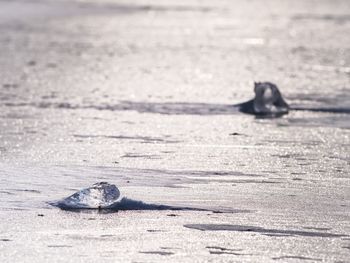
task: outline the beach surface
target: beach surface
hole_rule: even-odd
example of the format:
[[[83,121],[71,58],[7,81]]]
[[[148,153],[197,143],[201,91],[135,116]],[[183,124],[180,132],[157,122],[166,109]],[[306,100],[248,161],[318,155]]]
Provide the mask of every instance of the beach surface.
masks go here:
[[[184,1],[166,0],[101,0],[72,1],[56,0],[0,0],[0,262],[301,262],[350,262],[350,49],[350,2],[346,0],[297,1],[291,0]],[[95,211],[64,211],[52,206],[48,202],[62,199],[81,189],[103,181],[117,185],[123,196],[150,204],[204,209],[208,211],[130,210],[111,213]],[[278,119],[258,118],[238,112],[232,105],[247,101],[254,96],[254,81],[269,81],[277,84],[290,106],[314,109],[334,109],[328,112],[294,111]]]

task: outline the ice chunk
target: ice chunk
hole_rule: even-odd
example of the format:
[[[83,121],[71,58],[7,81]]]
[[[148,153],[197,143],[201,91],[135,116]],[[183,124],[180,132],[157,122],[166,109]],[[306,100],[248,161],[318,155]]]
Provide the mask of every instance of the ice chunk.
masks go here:
[[[60,208],[73,209],[101,209],[106,208],[119,201],[120,196],[120,192],[118,188],[114,185],[106,182],[101,182],[95,184],[88,188],[83,189],[64,199],[54,204]]]
[[[275,114],[281,113],[279,114],[287,113],[289,106],[284,100],[277,86],[269,82],[259,82],[255,83],[254,92],[255,90],[254,107],[254,112],[258,114],[272,114],[277,113]]]
[[[289,105],[284,100],[281,93],[276,85],[272,83],[268,82],[256,82],[254,86],[255,97],[251,100],[244,103],[238,104],[239,110],[244,113],[253,114],[257,116],[274,117],[278,117],[288,113],[289,109]]]

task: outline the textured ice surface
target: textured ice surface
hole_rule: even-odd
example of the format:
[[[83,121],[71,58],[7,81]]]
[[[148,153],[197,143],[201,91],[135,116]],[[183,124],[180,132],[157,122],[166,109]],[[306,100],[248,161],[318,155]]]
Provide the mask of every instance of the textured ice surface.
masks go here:
[[[0,4],[0,66],[1,70],[0,91],[0,262],[101,262],[108,261],[131,262],[295,262],[304,259],[319,259],[324,262],[349,262],[349,237],[329,238],[320,236],[290,235],[291,231],[324,232],[342,235],[350,235],[350,114],[342,114],[350,106],[349,50],[350,0],[297,1],[253,0],[220,1],[204,0],[83,0],[78,3],[74,0],[2,0]],[[101,180],[117,184],[123,195],[146,203],[210,208],[229,207],[253,211],[249,213],[221,213],[153,210],[116,213],[70,213],[46,205],[47,200],[58,200]],[[338,108],[332,112],[292,111],[278,119],[261,119],[238,112],[232,105],[253,99],[253,81],[268,81],[277,84],[290,106],[308,109]],[[218,231],[201,231],[183,226],[190,224],[216,226],[226,229]],[[234,226],[254,226],[253,231],[236,231]],[[162,256],[153,251],[172,252]]]

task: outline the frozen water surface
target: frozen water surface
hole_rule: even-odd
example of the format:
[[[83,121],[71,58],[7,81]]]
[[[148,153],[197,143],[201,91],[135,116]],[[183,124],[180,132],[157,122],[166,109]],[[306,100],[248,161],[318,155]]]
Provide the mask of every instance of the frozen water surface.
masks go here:
[[[350,257],[350,113],[350,55],[348,46],[350,33],[350,2],[346,0],[295,1],[289,0],[242,1],[108,0],[100,1],[0,0],[0,262],[101,262],[108,261],[133,262],[304,262],[348,262]],[[122,195],[141,202],[133,205],[155,204],[151,210],[133,210],[103,213],[96,210],[78,212],[66,211],[50,206],[48,202],[65,198],[98,182],[107,182],[117,186]],[[254,82],[275,82],[292,110],[281,118],[267,119],[241,113],[233,106],[254,98]],[[187,210],[164,210],[163,207],[187,207]],[[103,194],[90,201],[98,207]],[[105,200],[115,201],[114,194]]]

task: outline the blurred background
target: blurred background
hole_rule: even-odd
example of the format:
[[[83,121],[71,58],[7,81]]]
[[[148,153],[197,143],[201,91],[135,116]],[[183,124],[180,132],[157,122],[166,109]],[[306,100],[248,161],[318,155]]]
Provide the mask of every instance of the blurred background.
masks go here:
[[[45,161],[51,154],[37,147],[56,148],[79,140],[72,135],[82,133],[76,129],[92,130],[84,133],[95,135],[109,129],[119,135],[142,133],[147,136],[175,136],[178,141],[181,137],[171,133],[181,133],[181,125],[170,132],[170,126],[160,124],[169,117],[159,117],[157,113],[188,115],[181,122],[192,121],[191,114],[208,115],[233,114],[227,106],[253,98],[253,81],[270,81],[276,83],[290,104],[314,107],[349,107],[350,57],[349,49],[350,3],[345,0],[295,1],[259,0],[215,1],[174,1],[168,0],[100,1],[0,0],[0,59],[1,75],[0,82],[1,118],[0,129],[2,154],[0,158],[13,159],[19,155],[32,160],[43,157]],[[349,116],[311,114],[306,121],[299,118],[300,114],[280,121],[285,125],[337,126],[349,129]],[[141,116],[146,116],[147,127],[140,127]],[[156,113],[152,115],[135,115],[135,112]],[[121,120],[109,127],[111,123],[102,120]],[[52,161],[60,161],[59,157],[52,156]],[[128,121],[139,125],[128,125]]]

